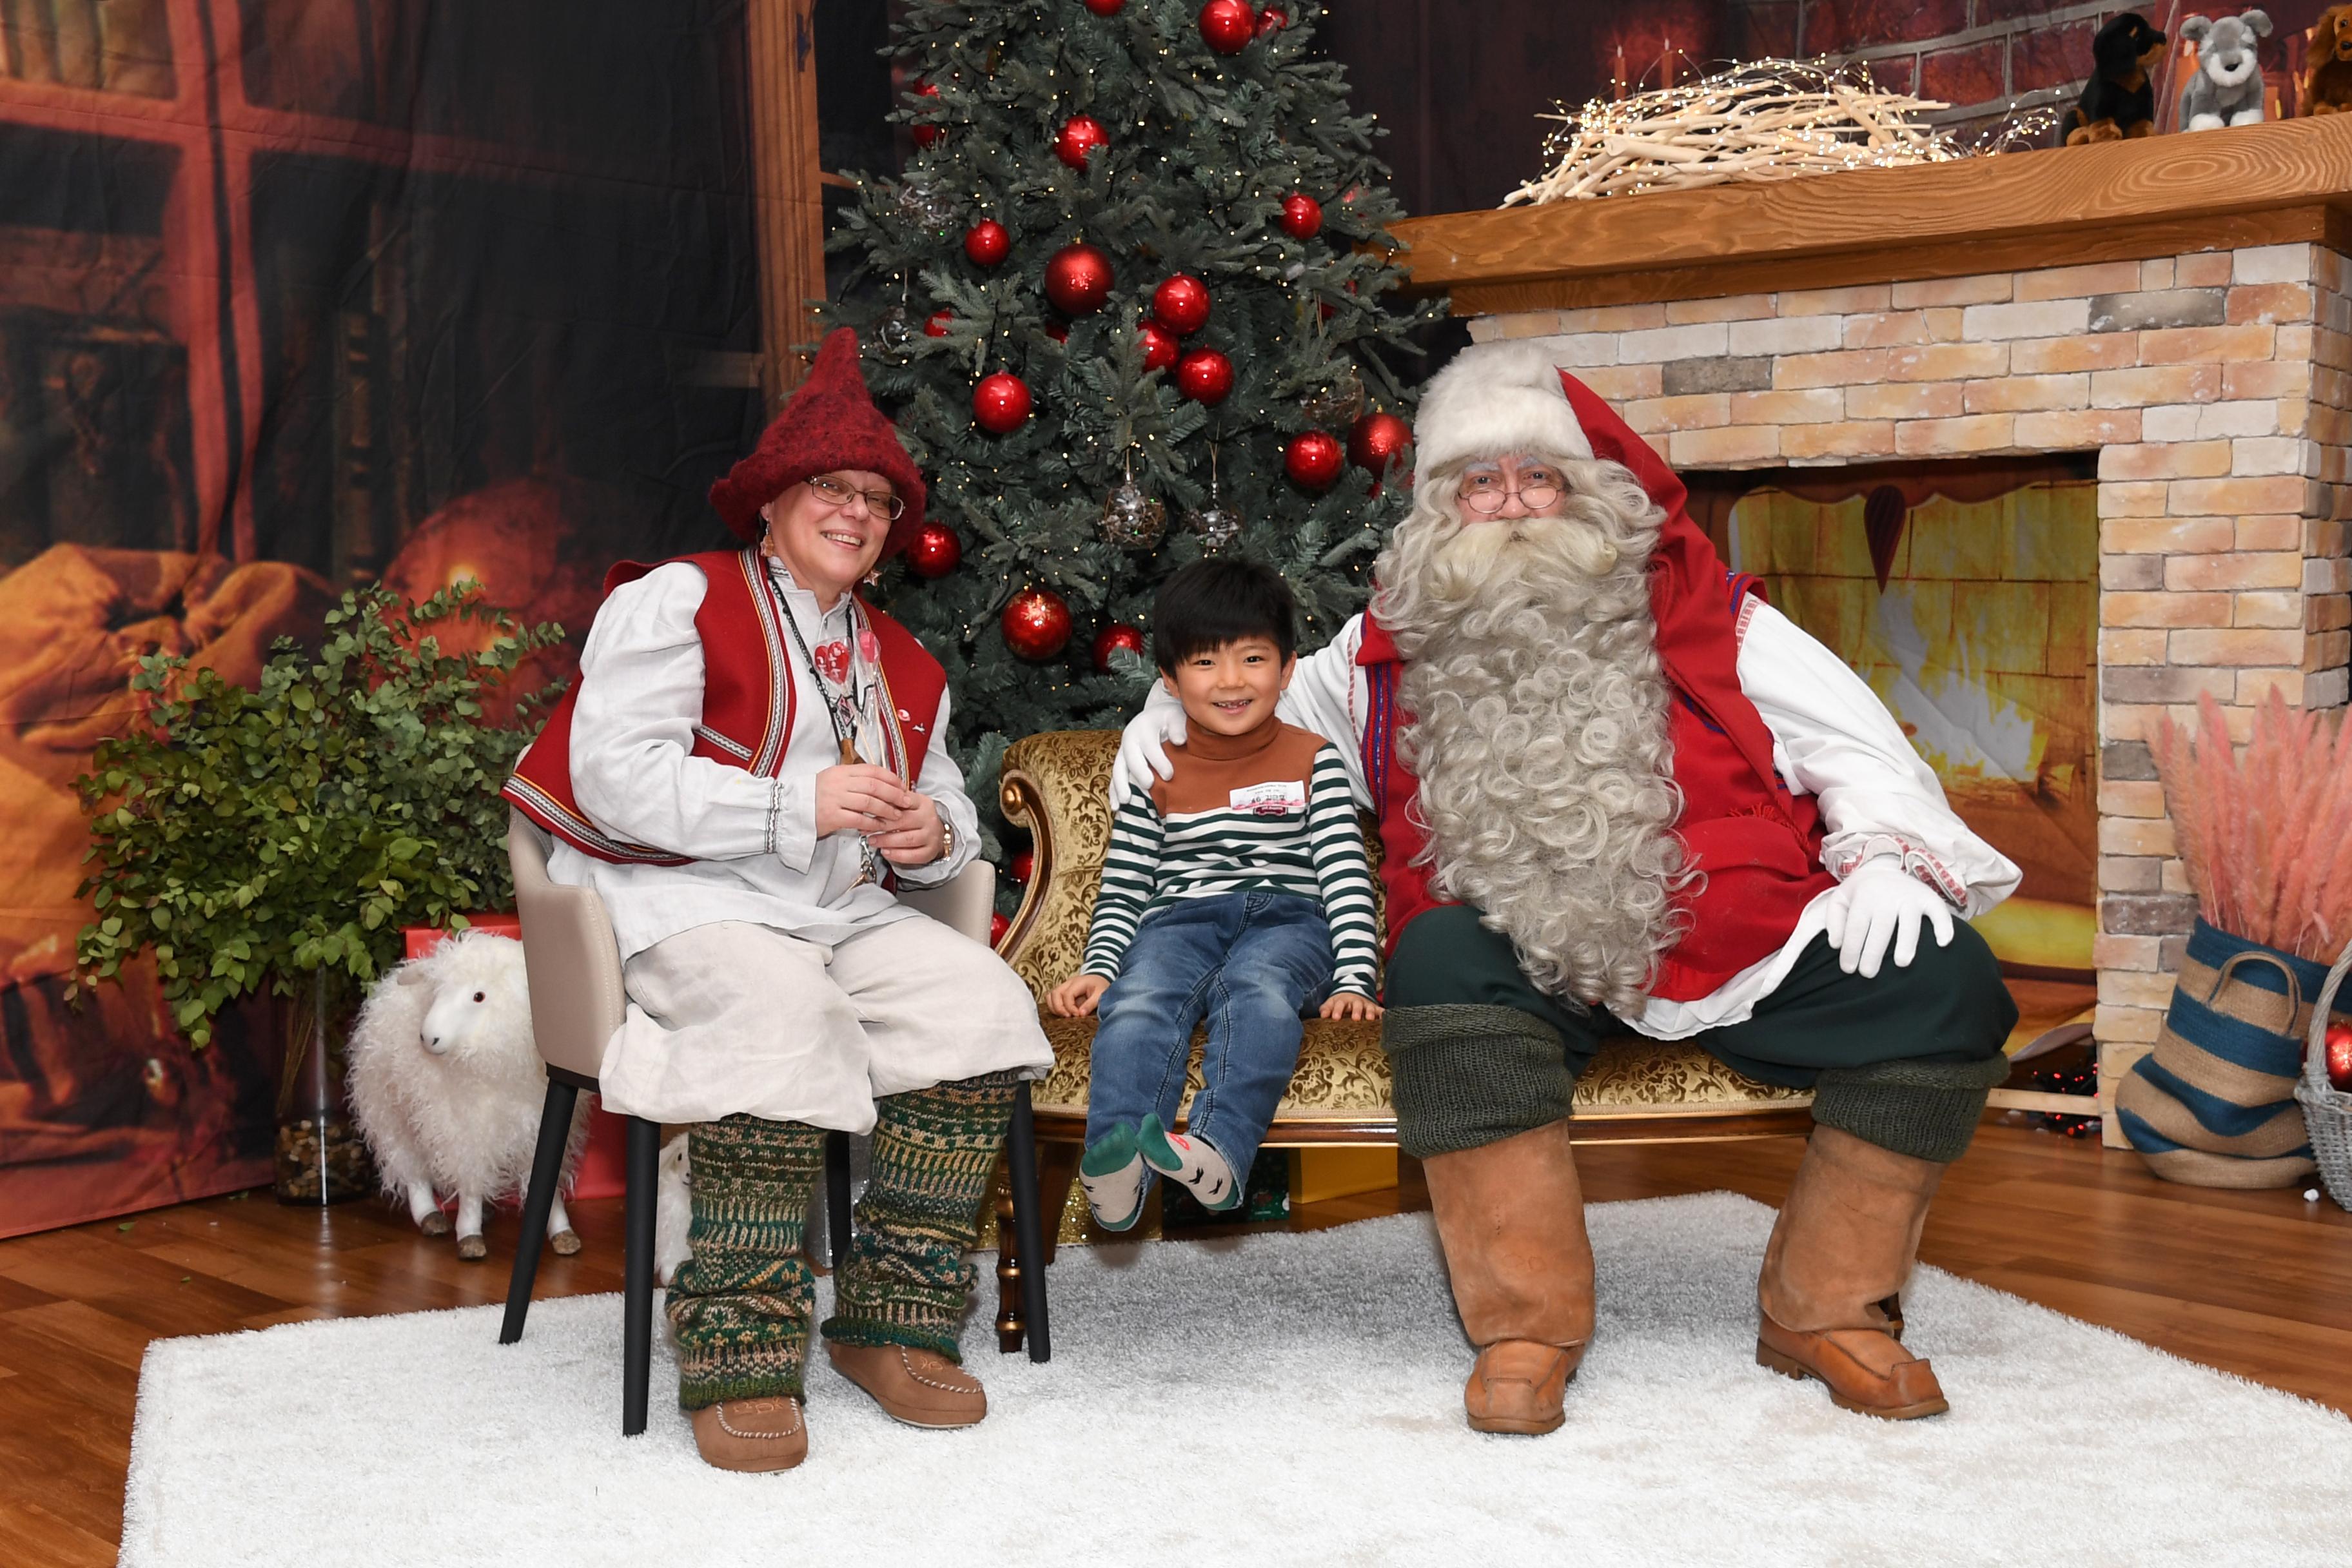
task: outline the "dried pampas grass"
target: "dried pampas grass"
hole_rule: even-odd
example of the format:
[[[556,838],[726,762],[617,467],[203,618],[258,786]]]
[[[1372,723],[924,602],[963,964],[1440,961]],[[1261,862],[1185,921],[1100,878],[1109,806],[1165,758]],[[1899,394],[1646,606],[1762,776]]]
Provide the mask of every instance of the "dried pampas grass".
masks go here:
[[[2221,707],[2210,695],[2203,700],[2195,733],[2166,718],[2153,747],[2180,855],[2204,921],[2231,934],[2323,963],[2332,963],[2352,938],[2352,728],[2340,714],[2292,710],[2276,690],[2257,712],[2252,738],[2242,751],[2231,744]]]

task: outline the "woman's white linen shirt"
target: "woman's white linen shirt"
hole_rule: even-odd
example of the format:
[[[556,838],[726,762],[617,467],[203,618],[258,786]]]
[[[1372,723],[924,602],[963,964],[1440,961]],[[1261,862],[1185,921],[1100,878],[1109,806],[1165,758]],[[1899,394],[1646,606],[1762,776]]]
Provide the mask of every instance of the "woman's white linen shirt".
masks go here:
[[[856,834],[815,835],[815,778],[839,758],[825,698],[794,648],[784,648],[795,687],[794,718],[781,773],[773,780],[690,754],[703,708],[705,660],[695,620],[708,586],[698,566],[674,561],[614,591],[599,610],[583,649],[571,739],[572,784],[578,806],[614,837],[692,858],[680,866],[607,862],[557,840],[548,868],[554,882],[594,888],[609,910],[624,962],[668,937],[700,925],[741,920],[827,944],[914,913],[879,884],[857,881],[864,859]],[[890,868],[906,886],[932,886],[960,872],[977,854],[978,816],[946,742],[950,700],[943,691],[935,715],[912,715],[901,724],[928,725],[929,742],[913,789],[933,799],[954,833],[953,853],[926,866]],[[809,647],[840,640],[857,647],[847,595],[827,614],[772,560],[768,566]]]

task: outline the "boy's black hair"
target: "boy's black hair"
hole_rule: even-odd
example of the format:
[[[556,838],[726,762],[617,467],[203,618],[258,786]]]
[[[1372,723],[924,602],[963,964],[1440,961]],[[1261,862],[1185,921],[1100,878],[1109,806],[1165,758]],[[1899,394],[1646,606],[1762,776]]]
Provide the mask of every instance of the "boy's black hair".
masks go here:
[[[1152,619],[1154,660],[1162,673],[1171,672],[1183,661],[1244,637],[1258,637],[1272,640],[1286,661],[1293,656],[1296,645],[1296,599],[1282,575],[1263,563],[1238,559],[1206,559],[1183,567],[1168,578],[1158,591]]]

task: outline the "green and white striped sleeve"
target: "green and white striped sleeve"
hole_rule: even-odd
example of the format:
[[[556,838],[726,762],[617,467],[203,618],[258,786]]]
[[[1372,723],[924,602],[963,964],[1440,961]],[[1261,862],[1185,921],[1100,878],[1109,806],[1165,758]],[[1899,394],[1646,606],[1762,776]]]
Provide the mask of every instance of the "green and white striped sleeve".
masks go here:
[[[1374,889],[1350,783],[1342,754],[1328,743],[1318,752],[1310,784],[1307,819],[1309,840],[1335,959],[1334,991],[1374,997],[1378,983],[1379,963]]]
[[[1133,791],[1115,815],[1105,857],[1102,877],[1080,973],[1115,979],[1141,918],[1157,890],[1164,824],[1148,792]]]

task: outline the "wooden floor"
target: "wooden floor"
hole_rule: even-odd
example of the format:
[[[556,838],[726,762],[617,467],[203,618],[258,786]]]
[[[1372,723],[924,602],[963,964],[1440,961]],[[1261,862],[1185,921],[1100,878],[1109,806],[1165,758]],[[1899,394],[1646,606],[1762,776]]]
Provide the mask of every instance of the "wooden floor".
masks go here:
[[[151,1338],[217,1332],[319,1317],[396,1312],[500,1300],[514,1220],[494,1222],[490,1261],[467,1265],[383,1208],[358,1205],[326,1212],[284,1209],[260,1193],[0,1242],[0,1563],[17,1568],[110,1563],[114,1559],[140,1358]],[[2157,1183],[2133,1156],[2019,1128],[1989,1126],[1948,1178],[1927,1229],[1922,1256],[1931,1263],[2215,1366],[2352,1411],[2352,1215],[2292,1191],[2236,1194]],[[1802,1150],[1795,1139],[1727,1144],[1585,1147],[1578,1158],[1591,1201],[1728,1188],[1776,1204]],[[575,1258],[547,1258],[540,1273],[542,1296],[618,1289],[621,1205],[606,1200],[572,1208],[587,1248]],[[1292,1222],[1309,1228],[1413,1206],[1416,1194],[1392,1191],[1317,1205]]]

